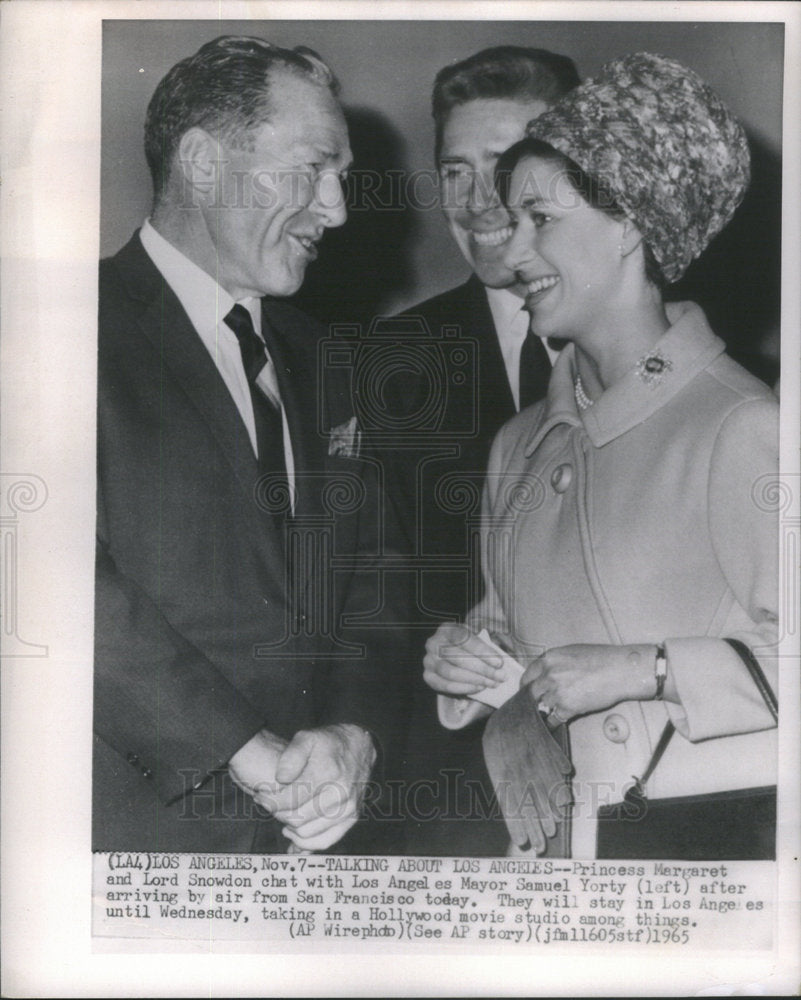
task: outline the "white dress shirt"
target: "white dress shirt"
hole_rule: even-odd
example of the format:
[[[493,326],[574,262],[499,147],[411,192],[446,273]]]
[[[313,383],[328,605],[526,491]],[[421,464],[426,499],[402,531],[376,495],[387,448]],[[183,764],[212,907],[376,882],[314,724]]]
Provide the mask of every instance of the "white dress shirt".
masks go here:
[[[506,289],[498,289],[486,287],[486,291],[506,371],[516,410],[520,411],[519,385],[520,357],[523,343],[529,330],[530,317],[524,306],[524,301],[518,296]],[[553,365],[560,352],[551,348],[547,340],[543,338],[543,344]]]
[[[179,300],[198,335],[211,356],[232,397],[247,431],[254,454],[258,456],[257,437],[250,390],[244,369],[237,337],[224,320],[236,301],[211,277],[157,232],[148,219],[143,224],[140,237],[145,250]],[[267,350],[268,361],[257,379],[260,388],[280,408],[282,416],[284,453],[291,495],[294,495],[294,465],[286,415],[282,406],[274,365]],[[251,315],[256,333],[261,339],[261,301],[250,296],[239,301]]]

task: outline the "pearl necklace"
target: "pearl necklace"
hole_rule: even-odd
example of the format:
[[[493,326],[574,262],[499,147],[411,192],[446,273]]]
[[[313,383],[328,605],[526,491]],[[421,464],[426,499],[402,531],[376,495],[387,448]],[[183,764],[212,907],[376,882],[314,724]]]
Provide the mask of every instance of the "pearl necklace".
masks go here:
[[[581,410],[585,410],[592,406],[594,401],[588,396],[583,386],[580,376],[576,375],[574,383],[574,392],[576,403],[580,411]]]

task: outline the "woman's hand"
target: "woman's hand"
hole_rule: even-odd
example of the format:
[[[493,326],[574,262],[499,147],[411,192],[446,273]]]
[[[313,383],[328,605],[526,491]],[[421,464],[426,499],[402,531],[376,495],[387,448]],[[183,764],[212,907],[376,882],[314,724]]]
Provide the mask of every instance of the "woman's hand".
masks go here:
[[[444,624],[427,640],[424,661],[424,679],[429,686],[439,693],[454,696],[465,696],[474,694],[489,686],[494,686],[502,680],[503,659],[473,632],[464,625]]]
[[[653,697],[655,692],[654,668],[657,646],[646,644],[621,646],[605,645],[576,644],[549,649],[531,662],[521,679],[521,687],[528,685],[531,696],[553,722],[566,722],[575,716],[606,709],[624,700],[645,700]]]

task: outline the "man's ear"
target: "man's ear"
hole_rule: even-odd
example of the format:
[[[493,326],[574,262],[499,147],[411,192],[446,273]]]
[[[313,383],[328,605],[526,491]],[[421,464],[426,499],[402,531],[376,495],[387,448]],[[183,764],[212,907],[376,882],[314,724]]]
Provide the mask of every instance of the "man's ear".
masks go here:
[[[202,195],[213,194],[218,174],[220,151],[219,142],[200,127],[191,127],[181,138],[176,156],[175,169],[183,178],[185,183]]]
[[[643,243],[643,238],[640,232],[632,220],[627,217],[622,222],[622,227],[620,245],[620,251],[621,257],[627,257],[639,247]]]

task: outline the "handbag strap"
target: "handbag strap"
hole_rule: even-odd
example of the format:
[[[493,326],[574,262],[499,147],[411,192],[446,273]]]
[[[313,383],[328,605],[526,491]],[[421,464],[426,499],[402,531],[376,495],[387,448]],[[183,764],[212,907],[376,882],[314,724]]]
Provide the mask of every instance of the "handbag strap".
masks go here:
[[[641,793],[644,794],[644,788],[647,782],[665,751],[675,731],[674,723],[669,720],[666,724],[655,749],[647,766],[641,777],[634,780]]]
[[[778,700],[759,663],[751,650],[746,644],[739,640],[731,638],[723,638],[725,642],[737,653],[749,672],[756,686],[763,698],[774,720],[778,722]]]
[[[738,655],[747,668],[775,721],[778,721],[778,700],[760,665],[753,653],[747,645],[739,640],[731,638],[723,639]],[[645,785],[662,757],[675,731],[674,723],[669,720],[666,724],[649,762],[641,777],[635,779],[635,786],[641,795],[645,794]]]

